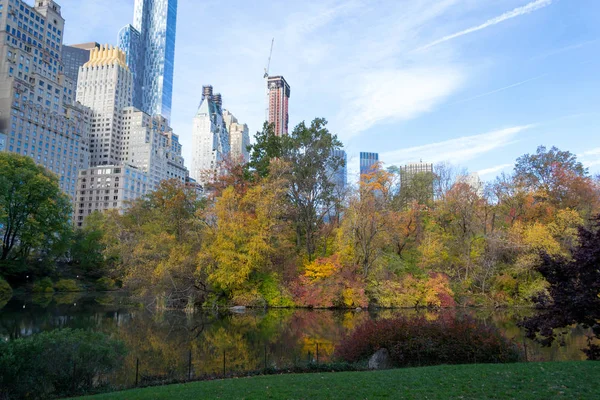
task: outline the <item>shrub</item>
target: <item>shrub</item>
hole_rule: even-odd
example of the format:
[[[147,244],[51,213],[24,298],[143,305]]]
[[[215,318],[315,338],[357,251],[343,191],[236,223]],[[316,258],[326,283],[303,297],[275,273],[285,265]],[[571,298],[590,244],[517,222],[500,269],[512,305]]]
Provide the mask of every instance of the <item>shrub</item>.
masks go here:
[[[482,325],[470,317],[454,318],[439,318],[435,320],[428,320],[424,317],[406,318],[402,317],[396,319],[370,320],[357,328],[336,347],[335,356],[347,362],[357,362],[366,360],[380,348],[385,348],[389,351],[392,364],[397,367],[449,364],[517,362],[523,357],[517,346],[505,338],[494,328]]]
[[[74,279],[61,279],[54,286],[57,292],[77,292],[82,291],[82,290]]]
[[[53,284],[52,280],[48,277],[46,277],[42,279],[35,282],[34,281],[32,292],[41,293],[43,292],[50,293],[54,292]]]
[[[41,333],[28,337],[0,343],[0,398],[47,398],[51,396],[63,396],[82,392],[92,389],[102,374],[108,374],[121,364],[126,351],[122,342],[112,339],[103,333],[80,330],[64,329]]]
[[[12,289],[8,283],[1,276],[0,278],[0,308],[1,308],[9,301],[12,296]]]
[[[100,291],[109,291],[116,290],[116,281],[108,277],[102,277],[97,280],[96,281],[96,289]]]

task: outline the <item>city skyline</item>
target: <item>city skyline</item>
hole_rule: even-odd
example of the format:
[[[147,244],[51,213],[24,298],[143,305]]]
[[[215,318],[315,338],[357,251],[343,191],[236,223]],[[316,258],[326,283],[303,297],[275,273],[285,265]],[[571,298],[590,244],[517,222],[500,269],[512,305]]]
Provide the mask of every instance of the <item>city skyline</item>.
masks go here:
[[[281,3],[259,4],[253,7],[237,2],[220,7],[210,4],[198,10],[193,2],[180,0],[172,126],[180,136],[189,163],[191,148],[191,117],[195,110],[189,99],[197,95],[202,82],[211,81],[227,95],[229,106],[239,118],[249,125],[251,136],[260,128],[264,113],[262,72],[267,61],[270,39],[275,37],[271,71],[284,75],[295,87],[294,103],[290,111],[290,129],[300,121],[322,116],[328,118],[331,130],[339,135],[347,148],[350,180],[356,180],[358,169],[358,153],[364,146],[379,152],[382,162],[399,165],[420,159],[436,163],[445,159],[479,173],[484,181],[510,169],[515,158],[522,154],[534,152],[538,144],[554,145],[577,154],[593,173],[600,171],[600,140],[592,134],[598,115],[593,106],[598,103],[598,94],[591,89],[597,81],[598,49],[600,32],[590,19],[599,5],[591,1],[579,2],[589,13],[574,13],[566,2],[513,0],[500,4],[482,3],[466,5],[456,1],[405,2],[402,7],[385,1],[376,11],[363,1],[318,3],[309,1],[302,10],[290,4],[283,19],[269,18],[285,8]],[[134,2],[96,2],[67,0],[61,2],[67,21],[66,44],[88,41],[114,42],[114,33],[130,20]],[[222,13],[238,23],[215,40],[203,42],[188,17],[193,11],[213,29],[224,17],[208,18]],[[352,46],[340,36],[340,32],[357,30],[364,20],[382,18],[377,27]],[[242,54],[245,62],[217,65],[214,61],[232,52]],[[105,14],[109,9],[115,20],[107,21],[88,17]],[[551,32],[548,27],[556,23],[565,24],[569,29]],[[197,63],[204,52],[213,55],[211,63]],[[395,18],[400,21],[395,28],[384,22]],[[242,29],[247,30],[244,35],[236,35]]]

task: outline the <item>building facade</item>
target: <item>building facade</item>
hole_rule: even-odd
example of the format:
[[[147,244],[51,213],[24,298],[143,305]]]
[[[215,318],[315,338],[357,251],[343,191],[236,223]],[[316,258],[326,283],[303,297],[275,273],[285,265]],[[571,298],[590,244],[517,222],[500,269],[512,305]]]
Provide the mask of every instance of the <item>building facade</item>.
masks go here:
[[[60,6],[52,0],[36,0],[33,7],[20,0],[0,0],[0,138],[4,139],[3,151],[12,152],[30,157],[38,164],[42,165],[58,176],[61,189],[72,197],[75,193],[78,170],[88,167],[88,142],[90,110],[75,101],[74,81],[64,75],[61,55],[64,24]]]
[[[249,163],[249,154],[248,147],[250,144],[249,130],[247,124],[240,124],[233,114],[227,110],[223,110],[223,117],[228,134],[229,132],[230,154],[231,159],[237,162],[245,163]]]
[[[274,131],[277,136],[288,135],[289,113],[288,114],[289,107],[290,87],[283,76],[269,76],[267,80],[269,104],[268,118],[268,122],[274,125]]]
[[[203,185],[213,180],[215,176],[219,174],[219,163],[226,157],[230,155],[230,149],[229,136],[225,122],[223,118],[222,105],[222,100],[220,95],[214,97],[212,86],[204,86],[203,91],[202,100],[193,121],[192,144],[192,159],[190,175],[198,184]]]
[[[373,166],[379,162],[379,157],[378,153],[368,152],[360,152],[360,173],[361,177],[365,174],[372,172]]]
[[[62,45],[62,54],[63,70],[64,74],[74,82],[74,86],[76,87],[78,78],[79,68],[89,61],[90,57],[90,51],[101,46],[95,42],[90,42],[88,43],[70,45]]]
[[[123,209],[127,203],[155,189],[163,180],[176,179],[185,184],[188,173],[181,155],[182,148],[178,137],[171,129],[166,118],[159,115],[151,116],[132,106],[133,76],[126,63],[126,55],[122,50],[109,46],[102,46],[91,51],[90,60],[80,68],[77,98],[92,110],[90,140],[90,169],[80,171],[77,183],[77,200],[75,204],[76,225],[82,226],[85,217],[95,211],[102,211],[115,208]]]
[[[340,196],[344,194],[346,189],[347,181],[347,155],[344,150],[338,149],[340,150],[333,150],[331,155],[344,163],[336,169],[329,168],[328,172],[331,177],[331,181],[335,186],[335,191],[336,195]]]
[[[151,115],[161,115],[168,120],[170,119],[172,99],[176,27],[177,7],[177,0],[135,0],[133,24],[126,26],[118,34],[118,46],[127,53],[127,62],[133,73],[135,85],[134,94],[134,106]]]
[[[86,106],[92,109],[90,140],[90,166],[121,164],[125,159],[125,147],[123,131],[124,125],[122,110],[131,105],[133,83],[131,74],[125,60],[125,55],[121,50],[111,46],[102,46],[90,52],[90,60],[80,68],[77,90],[77,100]]]
[[[480,178],[479,174],[476,171],[467,175],[462,175],[457,177],[456,182],[459,183],[467,184],[479,197],[483,197],[484,193],[484,184]]]
[[[132,166],[122,165],[115,166],[111,165],[93,167],[79,171],[77,196],[75,200],[75,207],[74,221],[76,226],[82,227],[86,217],[95,211],[102,211],[112,209],[125,209],[128,202],[136,199],[146,194],[150,189],[148,174]]]

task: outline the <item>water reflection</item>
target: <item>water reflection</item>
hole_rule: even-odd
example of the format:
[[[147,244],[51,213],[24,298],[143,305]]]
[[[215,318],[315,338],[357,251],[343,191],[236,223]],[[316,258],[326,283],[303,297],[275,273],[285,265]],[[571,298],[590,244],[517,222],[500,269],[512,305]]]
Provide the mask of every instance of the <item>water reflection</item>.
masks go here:
[[[140,372],[143,377],[184,378],[191,370],[193,375],[220,374],[223,370],[239,372],[262,369],[264,365],[280,367],[313,360],[325,361],[329,360],[336,344],[347,333],[366,320],[373,318],[388,318],[399,315],[417,315],[415,310],[352,311],[306,310],[248,310],[244,313],[199,312],[191,315],[174,311],[155,313],[131,304],[128,298],[119,294],[93,294],[72,293],[61,295],[41,295],[13,298],[0,311],[0,338],[8,340],[44,331],[66,327],[92,329],[110,334],[123,340],[130,351],[122,370],[112,378],[115,383],[127,385],[134,381],[136,360],[140,359]],[[586,347],[585,331],[579,327],[568,328],[564,336],[565,346],[544,348],[524,338],[523,331],[515,325],[519,319],[534,311],[526,309],[498,310],[459,310],[421,311],[427,319],[437,319],[442,313],[459,315],[467,312],[484,323],[498,327],[506,337],[511,338],[527,349],[527,356],[530,361],[578,360],[586,358],[580,349]]]

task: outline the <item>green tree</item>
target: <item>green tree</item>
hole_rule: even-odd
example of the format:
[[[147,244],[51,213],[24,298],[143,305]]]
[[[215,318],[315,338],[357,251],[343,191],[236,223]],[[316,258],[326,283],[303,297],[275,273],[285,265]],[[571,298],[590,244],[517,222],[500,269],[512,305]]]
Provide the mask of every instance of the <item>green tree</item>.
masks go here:
[[[0,232],[2,236],[2,251],[0,255],[0,260],[26,260],[33,250],[37,250],[43,255],[48,255],[49,250],[58,248],[64,241],[71,229],[69,219],[71,208],[69,199],[60,189],[57,177],[41,166],[36,165],[31,158],[9,153],[0,153]]]
[[[330,209],[336,203],[334,194],[335,186],[329,175],[329,170],[335,170],[343,165],[343,160],[333,155],[333,151],[341,149],[342,143],[338,140],[336,135],[330,133],[326,127],[327,121],[321,118],[315,118],[308,127],[303,121],[296,126],[290,136],[284,138],[284,158],[291,164],[291,172],[289,180],[289,196],[293,209],[293,217],[295,222],[298,248],[304,241],[304,248],[309,259],[311,261],[316,250],[319,232]]]
[[[274,124],[265,122],[262,131],[256,133],[254,145],[249,146],[250,156],[250,160],[248,167],[260,177],[263,178],[269,175],[271,161],[282,156],[284,147],[284,138],[276,135],[274,131]]]

